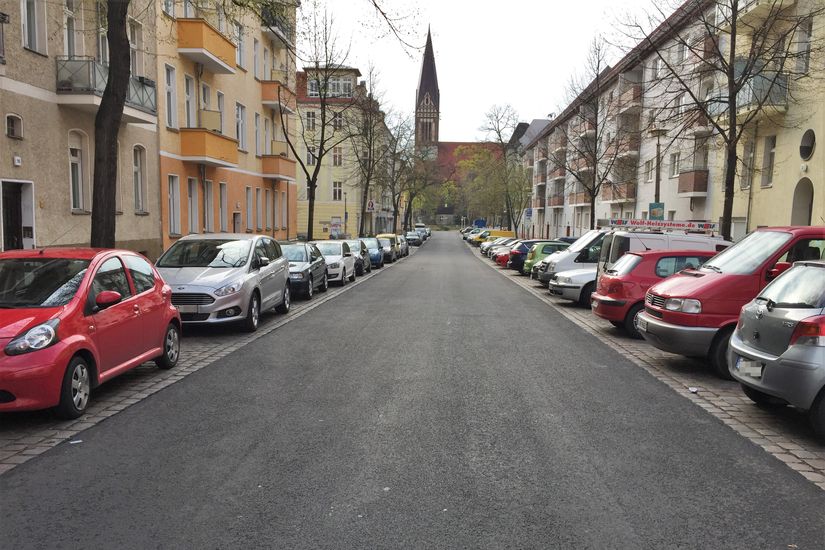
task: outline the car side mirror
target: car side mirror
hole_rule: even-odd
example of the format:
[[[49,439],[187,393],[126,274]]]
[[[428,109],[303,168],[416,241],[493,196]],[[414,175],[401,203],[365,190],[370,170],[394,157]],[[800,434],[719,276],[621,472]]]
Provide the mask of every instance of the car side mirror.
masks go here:
[[[258,266],[260,267],[264,267],[270,265],[270,261],[268,257],[262,256],[260,256],[256,259],[258,259]]]
[[[107,290],[99,293],[95,299],[95,303],[97,311],[106,309],[118,303],[122,300],[122,295],[116,291]]]
[[[774,267],[767,272],[766,277],[767,280],[772,280],[774,279],[790,268],[792,264],[789,262],[778,262]]]
[[[352,253],[350,252],[346,252],[342,255],[345,257],[352,257]]]

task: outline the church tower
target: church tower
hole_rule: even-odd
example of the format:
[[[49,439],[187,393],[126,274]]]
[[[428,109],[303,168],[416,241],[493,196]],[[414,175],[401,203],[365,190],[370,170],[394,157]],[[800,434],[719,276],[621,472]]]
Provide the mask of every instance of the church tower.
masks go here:
[[[416,95],[415,122],[416,126],[415,135],[415,141],[416,147],[428,147],[436,145],[439,139],[440,94],[437,80],[437,76],[431,36],[429,28],[426,43],[418,87]]]

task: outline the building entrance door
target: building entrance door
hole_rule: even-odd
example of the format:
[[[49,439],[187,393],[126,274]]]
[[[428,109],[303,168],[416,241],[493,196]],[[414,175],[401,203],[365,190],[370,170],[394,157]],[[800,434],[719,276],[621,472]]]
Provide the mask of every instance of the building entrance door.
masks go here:
[[[22,193],[21,184],[12,182],[3,182],[2,187],[3,244],[3,250],[9,250],[22,249],[24,246],[23,240],[22,199]]]
[[[236,233],[242,233],[241,214],[240,212],[233,212],[233,231]]]

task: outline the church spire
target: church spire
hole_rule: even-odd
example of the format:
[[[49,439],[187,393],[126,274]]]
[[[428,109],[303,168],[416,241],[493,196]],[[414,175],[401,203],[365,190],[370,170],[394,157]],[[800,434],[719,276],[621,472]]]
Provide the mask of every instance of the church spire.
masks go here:
[[[438,141],[438,124],[440,112],[440,93],[438,85],[436,68],[431,33],[429,27],[427,35],[418,88],[416,94],[416,146],[423,146],[432,145]]]

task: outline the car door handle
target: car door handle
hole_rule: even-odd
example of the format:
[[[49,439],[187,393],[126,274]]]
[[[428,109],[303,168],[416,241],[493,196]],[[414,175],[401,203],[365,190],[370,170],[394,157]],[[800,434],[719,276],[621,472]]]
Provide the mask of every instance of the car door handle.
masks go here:
[[[133,309],[134,313],[139,315],[141,312],[139,305],[135,304],[133,307]]]

